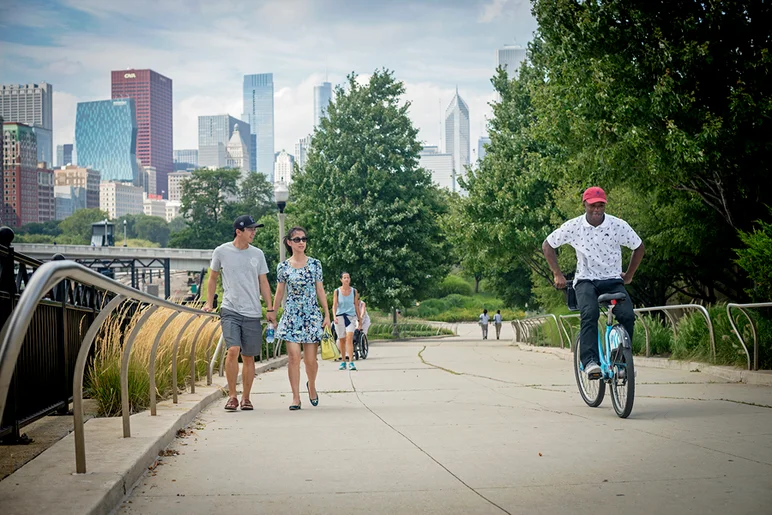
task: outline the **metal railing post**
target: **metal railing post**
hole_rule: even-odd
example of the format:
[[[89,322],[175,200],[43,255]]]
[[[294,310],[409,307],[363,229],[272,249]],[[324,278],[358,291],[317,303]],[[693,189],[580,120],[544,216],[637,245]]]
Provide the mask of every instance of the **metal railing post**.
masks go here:
[[[727,303],[727,315],[733,331],[737,337],[745,352],[747,361],[748,370],[759,370],[759,345],[757,331],[753,321],[744,308],[751,308],[772,307],[772,302],[764,302],[760,303],[751,303],[747,304]],[[751,364],[751,360],[748,348],[731,314],[732,307],[738,309],[746,318],[751,327],[751,330],[754,341],[753,351],[754,355],[753,360],[753,367]]]
[[[141,316],[133,328],[128,339],[125,341],[124,346],[121,365],[120,385],[121,391],[122,416],[123,434],[124,438],[131,437],[130,426],[130,410],[128,384],[128,372],[131,349],[138,334],[147,319],[158,309],[158,305],[151,305]]]
[[[156,336],[152,346],[149,361],[149,384],[150,408],[151,416],[156,416],[156,392],[155,369],[155,364],[157,349],[161,339],[166,330],[174,319],[181,313],[179,312],[174,312],[164,322],[160,328]]]
[[[196,316],[191,315],[181,328],[173,346],[172,353],[172,389],[173,403],[178,404],[178,397],[177,364],[179,344],[188,326],[195,320]]]
[[[83,415],[83,382],[87,358],[96,335],[106,319],[127,297],[117,294],[99,313],[89,327],[82,342],[76,359],[73,382],[73,416],[76,464],[76,473],[86,473],[85,443]]]
[[[195,333],[192,341],[190,358],[191,368],[190,378],[191,388],[191,393],[195,393],[196,373],[196,349],[197,341],[202,331],[207,324],[214,319],[205,317]]]

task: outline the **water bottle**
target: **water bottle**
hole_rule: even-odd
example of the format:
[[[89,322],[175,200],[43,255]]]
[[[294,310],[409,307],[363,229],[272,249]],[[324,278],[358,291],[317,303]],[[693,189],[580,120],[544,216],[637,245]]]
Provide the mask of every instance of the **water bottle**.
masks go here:
[[[273,323],[269,323],[267,327],[266,334],[266,342],[270,344],[274,342],[274,336],[275,332]]]

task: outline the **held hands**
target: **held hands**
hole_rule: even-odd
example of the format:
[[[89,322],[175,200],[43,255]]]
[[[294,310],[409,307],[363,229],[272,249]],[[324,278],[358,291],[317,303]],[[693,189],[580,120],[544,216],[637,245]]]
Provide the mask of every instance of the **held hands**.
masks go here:
[[[272,324],[276,325],[276,313],[274,309],[272,309],[266,311],[266,319],[267,319],[269,323],[274,323]]]
[[[557,289],[561,289],[561,290],[566,288],[566,284],[567,282],[565,277],[562,273],[558,272],[560,273],[553,274],[554,280],[554,284]]]
[[[629,272],[624,272],[620,274],[620,275],[625,285],[631,284],[634,274],[630,274]]]

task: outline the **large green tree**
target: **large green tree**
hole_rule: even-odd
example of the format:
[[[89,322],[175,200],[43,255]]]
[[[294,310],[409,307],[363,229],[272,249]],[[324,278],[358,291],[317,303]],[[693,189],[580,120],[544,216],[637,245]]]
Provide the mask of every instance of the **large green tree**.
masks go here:
[[[59,228],[63,236],[69,236],[77,239],[80,244],[87,245],[90,243],[92,231],[92,223],[101,222],[109,218],[108,213],[99,209],[79,209],[60,223]]]
[[[239,176],[239,171],[230,169],[202,170],[193,171],[190,178],[184,182],[182,189],[181,207],[180,211],[187,224],[185,228],[171,235],[170,243],[171,247],[192,248],[213,248],[233,237],[232,222],[233,218],[227,207],[238,198],[239,191],[237,183]]]
[[[155,216],[150,216],[143,214],[136,215],[135,225],[136,237],[142,239],[148,240],[157,243],[162,247],[166,247],[168,244],[170,233],[169,225],[165,219]]]
[[[418,166],[418,154],[421,148],[416,129],[408,116],[410,104],[403,99],[404,86],[389,70],[376,70],[366,83],[361,83],[355,74],[350,74],[344,87],[338,87],[325,117],[313,135],[313,143],[305,169],[296,175],[291,191],[299,221],[308,228],[310,239],[309,253],[322,260],[327,284],[333,286],[338,283],[338,273],[350,271],[354,284],[372,304],[382,308],[412,302],[433,281],[447,273],[448,250],[437,220],[446,209],[444,198],[432,184],[430,174]]]

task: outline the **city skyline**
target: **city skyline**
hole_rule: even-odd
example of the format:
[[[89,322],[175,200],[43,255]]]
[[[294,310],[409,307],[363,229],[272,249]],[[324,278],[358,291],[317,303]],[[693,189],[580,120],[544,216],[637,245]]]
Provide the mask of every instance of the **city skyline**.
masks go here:
[[[345,82],[347,73],[356,72],[365,81],[376,68],[388,68],[406,85],[405,99],[412,102],[410,115],[424,145],[439,145],[442,110],[454,96],[456,84],[470,108],[472,141],[481,137],[494,95],[490,81],[496,67],[495,50],[507,44],[527,45],[536,26],[528,2],[517,0],[451,1],[427,0],[414,3],[399,0],[386,5],[335,0],[263,2],[258,6],[239,1],[222,6],[194,3],[184,10],[171,7],[178,4],[141,0],[132,4],[83,0],[5,2],[0,9],[0,62],[6,83],[50,82],[54,87],[54,145],[73,142],[76,102],[107,99],[110,95],[110,71],[131,68],[155,70],[174,81],[174,149],[197,147],[197,116],[216,113],[243,113],[242,80],[246,73],[273,72],[275,97],[275,150],[293,148],[296,141],[313,131],[313,87],[327,81],[334,87]],[[301,35],[287,39],[288,26]]]

